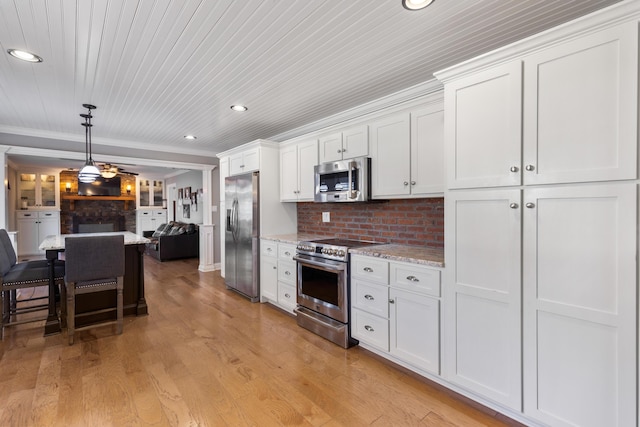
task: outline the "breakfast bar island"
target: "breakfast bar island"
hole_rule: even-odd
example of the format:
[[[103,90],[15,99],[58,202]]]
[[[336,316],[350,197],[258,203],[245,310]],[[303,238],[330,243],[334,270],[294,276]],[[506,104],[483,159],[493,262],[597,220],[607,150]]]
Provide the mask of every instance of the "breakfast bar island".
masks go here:
[[[57,312],[55,299],[56,292],[53,274],[53,264],[56,259],[64,259],[65,241],[68,238],[93,236],[118,235],[124,235],[125,253],[124,296],[124,316],[139,315],[146,315],[148,311],[144,291],[144,256],[145,244],[150,240],[130,232],[108,232],[106,233],[89,233],[54,235],[47,236],[40,245],[40,249],[46,251],[46,257],[49,263],[50,271],[49,294],[49,311],[47,320],[45,324],[45,336],[60,333],[61,325]],[[81,326],[86,325],[107,319],[115,313],[102,313],[83,317],[82,313],[98,310],[109,307],[115,304],[115,291],[107,291],[93,294],[78,295],[76,301],[76,313],[79,315],[76,320],[76,325]],[[94,263],[100,263],[101,259],[96,259]],[[86,265],[89,270],[91,265]]]

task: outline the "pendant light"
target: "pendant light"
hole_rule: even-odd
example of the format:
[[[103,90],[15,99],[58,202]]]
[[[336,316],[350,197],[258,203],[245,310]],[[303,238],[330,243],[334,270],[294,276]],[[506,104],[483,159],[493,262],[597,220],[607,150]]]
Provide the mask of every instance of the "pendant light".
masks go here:
[[[78,174],[78,180],[83,183],[90,183],[95,181],[100,175],[100,170],[96,167],[92,158],[91,145],[91,126],[92,128],[91,119],[92,119],[91,110],[96,109],[95,105],[87,104],[83,104],[83,107],[88,109],[87,114],[80,114],[86,121],[81,125],[85,127],[85,137],[86,159],[85,165],[81,169]]]

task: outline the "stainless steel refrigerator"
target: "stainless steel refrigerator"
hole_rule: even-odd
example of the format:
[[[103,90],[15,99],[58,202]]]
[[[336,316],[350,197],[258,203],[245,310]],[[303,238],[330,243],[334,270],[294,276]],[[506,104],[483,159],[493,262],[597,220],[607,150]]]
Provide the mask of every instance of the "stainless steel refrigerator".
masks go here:
[[[259,186],[259,172],[254,172],[225,178],[226,225],[225,230],[225,282],[228,289],[234,290],[247,297],[253,302],[258,301],[259,297],[259,196],[258,192]]]

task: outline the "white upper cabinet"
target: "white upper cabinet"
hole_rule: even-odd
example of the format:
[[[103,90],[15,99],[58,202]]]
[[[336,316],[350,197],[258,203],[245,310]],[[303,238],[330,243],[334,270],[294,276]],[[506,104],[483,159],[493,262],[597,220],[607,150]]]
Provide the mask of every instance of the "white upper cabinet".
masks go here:
[[[439,99],[422,108],[385,117],[370,124],[371,134],[370,148],[372,184],[372,198],[399,198],[441,196],[444,190],[444,138],[443,134],[444,116],[442,101]]]
[[[327,162],[364,156],[368,156],[368,126],[366,125],[352,127],[343,131],[321,136],[319,139],[319,163]]]
[[[304,141],[294,144],[282,146],[280,150],[280,200],[284,202],[313,201],[314,197],[314,167],[318,162],[318,141],[315,139]]]
[[[426,108],[411,112],[411,196],[431,195],[444,192],[444,112],[441,106]]]
[[[447,182],[449,188],[466,188],[520,185],[522,86],[522,66],[520,61],[514,61],[454,81],[445,85],[445,131],[447,166]]]
[[[543,184],[559,182],[579,182],[630,179],[636,178],[638,101],[638,23],[631,23],[612,28],[569,42],[557,45],[525,58],[524,77],[524,130],[523,175],[525,184]]]
[[[371,123],[371,142],[372,198],[379,198],[410,194],[410,172],[409,168],[410,162],[410,113],[400,113],[377,120]]]
[[[470,188],[633,179],[637,176],[638,33],[636,22],[615,27],[570,41],[554,45],[518,60],[445,82],[445,108],[447,112],[445,129],[448,189]]]
[[[18,209],[59,209],[59,174],[51,173],[28,173],[20,172],[18,175]]]
[[[236,175],[255,171],[260,169],[260,158],[259,147],[255,147],[229,156],[229,175]]]

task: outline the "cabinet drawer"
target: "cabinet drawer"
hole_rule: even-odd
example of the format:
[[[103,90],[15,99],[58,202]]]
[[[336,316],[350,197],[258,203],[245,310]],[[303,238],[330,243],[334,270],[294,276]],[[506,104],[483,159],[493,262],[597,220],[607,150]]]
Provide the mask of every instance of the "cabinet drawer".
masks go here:
[[[295,285],[296,277],[296,264],[294,261],[290,261],[278,260],[278,280],[283,282],[288,283]]]
[[[278,303],[291,311],[296,307],[296,292],[295,287],[296,286],[280,282],[278,284]]]
[[[38,218],[59,218],[59,212],[54,212],[40,211],[42,212],[38,212]]]
[[[426,268],[415,265],[390,262],[390,285],[399,288],[438,297],[440,296],[440,270]]]
[[[267,240],[262,240],[261,243],[261,254],[264,256],[273,256],[273,257],[277,256],[277,246],[278,246],[276,242]]]
[[[295,256],[296,250],[296,246],[294,245],[286,244],[282,244],[282,243],[278,245],[278,255],[279,259],[285,260],[287,261],[291,261],[293,256]]]
[[[17,218],[28,218],[26,219],[33,218],[38,218],[38,212],[30,211],[17,211],[16,214]]]
[[[160,211],[155,211],[154,214],[155,217],[162,219],[166,217],[166,211],[162,210]]]
[[[351,301],[352,307],[358,308],[372,314],[374,314],[388,319],[389,308],[388,299],[389,291],[387,286],[369,283],[359,279],[352,279],[351,286]]]
[[[385,351],[389,351],[389,320],[367,313],[356,308],[352,308],[352,318],[353,322],[352,329],[352,336],[363,343],[371,345]]]
[[[388,284],[389,276],[389,265],[388,261],[375,258],[357,255],[353,255],[351,259],[351,276],[355,278],[360,278],[372,282],[383,284]]]

